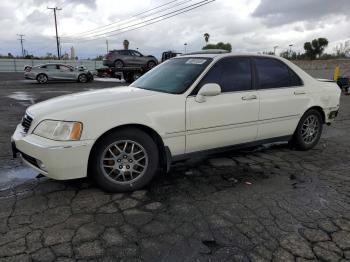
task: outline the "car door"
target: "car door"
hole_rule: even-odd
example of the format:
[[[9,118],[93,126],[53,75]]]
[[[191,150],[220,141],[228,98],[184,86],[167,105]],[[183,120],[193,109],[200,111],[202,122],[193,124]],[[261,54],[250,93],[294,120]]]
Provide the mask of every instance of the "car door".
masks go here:
[[[133,64],[137,66],[141,66],[146,64],[146,60],[145,57],[142,56],[141,53],[138,52],[133,50],[129,50],[132,55],[133,59]]]
[[[59,73],[58,65],[54,64],[47,64],[45,70],[47,75],[49,79],[58,79],[60,78]]]
[[[275,58],[261,57],[255,57],[253,60],[255,65],[258,94],[260,101],[259,123],[258,130],[258,139],[266,139],[287,136],[293,134],[301,116],[309,103],[309,98],[307,94],[307,91],[300,78],[296,73],[280,60]]]
[[[74,69],[71,67],[64,65],[58,65],[60,73],[60,79],[75,80],[77,79],[77,75]]]
[[[120,58],[123,61],[124,65],[129,66],[133,65],[133,57],[130,52],[129,50],[121,50],[120,52],[119,50]]]
[[[222,147],[254,141],[257,135],[257,126],[259,106],[257,91],[253,89],[252,66],[250,57],[227,57],[221,59],[211,68],[191,94],[186,101],[186,153]],[[203,85],[209,83],[215,83],[220,85],[221,89],[221,94],[214,96],[206,97],[205,102],[200,103],[196,101],[196,95],[198,91]]]

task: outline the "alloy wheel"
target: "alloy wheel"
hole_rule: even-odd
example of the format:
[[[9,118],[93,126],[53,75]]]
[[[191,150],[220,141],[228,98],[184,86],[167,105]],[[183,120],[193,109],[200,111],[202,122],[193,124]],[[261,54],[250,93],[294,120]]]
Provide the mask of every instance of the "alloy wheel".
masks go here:
[[[87,79],[86,75],[83,74],[79,76],[79,82],[85,83],[86,81],[87,83]]]
[[[317,137],[317,136],[319,132],[319,125],[320,127],[319,119],[314,115],[312,114],[307,117],[302,125],[301,132],[302,138],[304,142],[304,143],[309,144],[313,143]]]
[[[114,183],[121,184],[128,184],[132,183],[144,175],[148,167],[148,155],[145,149],[138,143],[134,141],[128,140],[121,140],[115,142],[107,147],[104,151],[100,162],[100,166],[105,176]]]
[[[46,83],[47,81],[47,77],[45,75],[41,74],[38,76],[38,79],[39,83]]]

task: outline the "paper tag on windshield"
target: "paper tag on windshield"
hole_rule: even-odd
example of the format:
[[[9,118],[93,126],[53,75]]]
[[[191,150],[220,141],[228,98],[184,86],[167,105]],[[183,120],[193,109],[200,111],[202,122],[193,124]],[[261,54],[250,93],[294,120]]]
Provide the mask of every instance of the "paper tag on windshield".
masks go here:
[[[190,59],[186,61],[186,64],[195,64],[200,65],[206,62],[206,59]]]

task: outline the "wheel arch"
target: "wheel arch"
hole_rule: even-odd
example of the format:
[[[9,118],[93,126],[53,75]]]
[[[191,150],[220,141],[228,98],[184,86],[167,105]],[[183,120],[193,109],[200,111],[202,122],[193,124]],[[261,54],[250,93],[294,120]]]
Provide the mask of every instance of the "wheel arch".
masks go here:
[[[90,151],[88,161],[88,171],[89,169],[91,157],[94,151],[95,147],[101,139],[118,130],[129,128],[133,128],[138,129],[144,132],[150,136],[155,142],[159,151],[160,168],[166,171],[168,170],[169,166],[170,151],[167,148],[164,144],[163,140],[159,134],[152,128],[148,126],[141,124],[125,124],[123,125],[114,127],[101,134],[94,143]]]
[[[37,72],[35,79],[37,80],[39,75],[44,75],[49,79],[48,75],[47,74],[43,72],[39,72],[38,74]]]
[[[321,114],[323,123],[325,124],[326,122],[326,116],[324,111],[322,107],[320,106],[314,105],[316,106],[313,106],[307,109],[304,114],[310,110],[314,109],[315,110],[316,110]]]

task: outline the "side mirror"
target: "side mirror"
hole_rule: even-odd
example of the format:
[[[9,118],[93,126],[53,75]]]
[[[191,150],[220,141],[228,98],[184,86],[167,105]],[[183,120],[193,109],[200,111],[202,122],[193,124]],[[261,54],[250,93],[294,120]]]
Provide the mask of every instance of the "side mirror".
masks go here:
[[[195,99],[198,103],[201,103],[206,101],[206,98],[204,97],[211,96],[216,96],[220,94],[221,92],[221,88],[218,84],[214,83],[208,83],[204,85],[203,85],[199,91]]]

